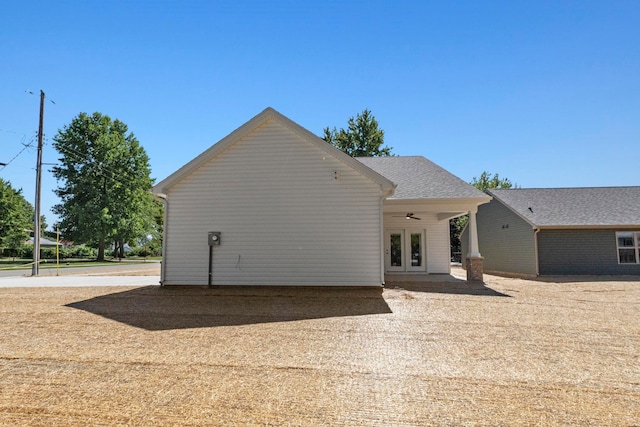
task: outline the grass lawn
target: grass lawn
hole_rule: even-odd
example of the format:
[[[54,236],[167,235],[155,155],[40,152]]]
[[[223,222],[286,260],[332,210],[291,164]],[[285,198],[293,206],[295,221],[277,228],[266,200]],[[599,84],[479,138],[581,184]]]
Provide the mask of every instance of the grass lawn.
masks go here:
[[[154,287],[132,288],[0,288],[0,425],[370,425],[389,426],[460,425],[639,425],[640,415],[640,277],[587,282],[559,281],[538,282],[486,276],[486,285],[395,283],[384,289],[363,290],[262,288],[224,289]]]
[[[112,265],[115,263],[120,262],[118,259],[114,259],[102,261],[97,261],[94,259],[85,259],[67,258],[59,260],[59,268],[86,267],[96,267]],[[17,258],[11,258],[0,258],[0,270],[5,269],[30,269],[33,263],[33,259]],[[125,258],[122,262],[137,263],[142,263],[153,260],[161,260],[161,257],[150,257],[146,258]],[[58,263],[55,259],[41,259],[41,264],[49,267]]]

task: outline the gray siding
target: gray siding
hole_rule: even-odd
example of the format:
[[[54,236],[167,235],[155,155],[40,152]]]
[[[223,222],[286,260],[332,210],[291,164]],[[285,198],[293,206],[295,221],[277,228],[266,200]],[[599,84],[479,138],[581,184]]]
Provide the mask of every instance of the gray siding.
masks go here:
[[[640,275],[640,264],[618,264],[616,241],[616,232],[621,230],[610,229],[604,230],[542,230],[538,235],[539,259],[540,275]]]
[[[479,206],[477,216],[478,237],[480,254],[484,257],[484,271],[489,271],[529,275],[536,275],[535,245],[534,241],[535,237],[533,227],[501,203],[495,199],[487,204]],[[465,234],[462,239],[463,249],[462,257],[465,258],[468,250],[468,233],[465,229]]]

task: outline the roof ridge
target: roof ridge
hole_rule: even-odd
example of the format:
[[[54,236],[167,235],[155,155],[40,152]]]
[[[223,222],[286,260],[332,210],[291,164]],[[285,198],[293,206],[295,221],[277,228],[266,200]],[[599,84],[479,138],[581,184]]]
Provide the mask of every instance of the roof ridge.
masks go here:
[[[639,225],[640,201],[640,186],[621,186],[617,187],[587,187],[512,189],[501,189],[487,190],[487,194],[493,196],[495,200],[507,207],[529,222],[537,227],[600,227],[635,226]]]
[[[511,188],[487,189],[493,191],[501,191],[538,190],[570,190],[593,189],[608,189],[621,188],[625,189],[629,188],[640,188],[640,186],[587,186],[583,187],[530,187],[524,188],[520,187],[516,188]]]
[[[387,191],[393,192],[395,185],[392,181],[328,143],[310,131],[271,107],[268,107],[235,129],[230,133],[206,149],[153,187],[151,191],[163,193],[169,188],[192,173],[204,164],[238,142],[241,138],[255,131],[261,125],[269,120],[274,120],[302,139],[307,141],[373,181],[378,183]]]

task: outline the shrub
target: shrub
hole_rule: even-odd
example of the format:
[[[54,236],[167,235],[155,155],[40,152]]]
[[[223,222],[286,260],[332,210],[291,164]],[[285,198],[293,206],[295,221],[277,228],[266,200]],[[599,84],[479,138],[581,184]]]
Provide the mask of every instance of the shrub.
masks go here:
[[[56,249],[54,248],[42,248],[41,251],[41,259],[56,259]]]
[[[66,257],[73,258],[97,258],[97,249],[82,245],[74,246],[68,249],[68,256]]]
[[[16,249],[16,256],[22,258],[33,258],[33,245],[23,245]]]

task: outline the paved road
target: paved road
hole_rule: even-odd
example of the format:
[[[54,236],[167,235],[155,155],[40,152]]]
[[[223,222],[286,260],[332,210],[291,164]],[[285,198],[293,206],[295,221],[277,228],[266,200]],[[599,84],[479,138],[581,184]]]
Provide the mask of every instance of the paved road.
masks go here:
[[[37,287],[77,287],[100,286],[142,286],[159,285],[160,276],[101,276],[75,275],[73,276],[40,276],[36,277],[26,276],[22,276],[4,277],[0,278],[0,288]]]
[[[41,266],[39,277],[31,277],[31,270],[0,270],[0,288],[13,287],[36,287],[83,286],[132,286],[159,285],[159,262],[150,262],[144,263],[134,263],[124,262],[111,265],[92,267],[82,267],[62,268],[57,271],[55,267]]]
[[[56,269],[55,264],[47,263],[41,264],[39,272],[40,276],[63,276],[82,274],[91,274],[95,273],[106,274],[123,274],[128,273],[143,274],[147,273],[152,274],[159,274],[160,261],[149,261],[144,263],[123,261],[124,262],[115,262],[111,265],[91,266],[68,267]],[[20,269],[0,269],[0,278],[4,277],[19,276],[31,276],[32,270],[30,266],[28,268]]]

